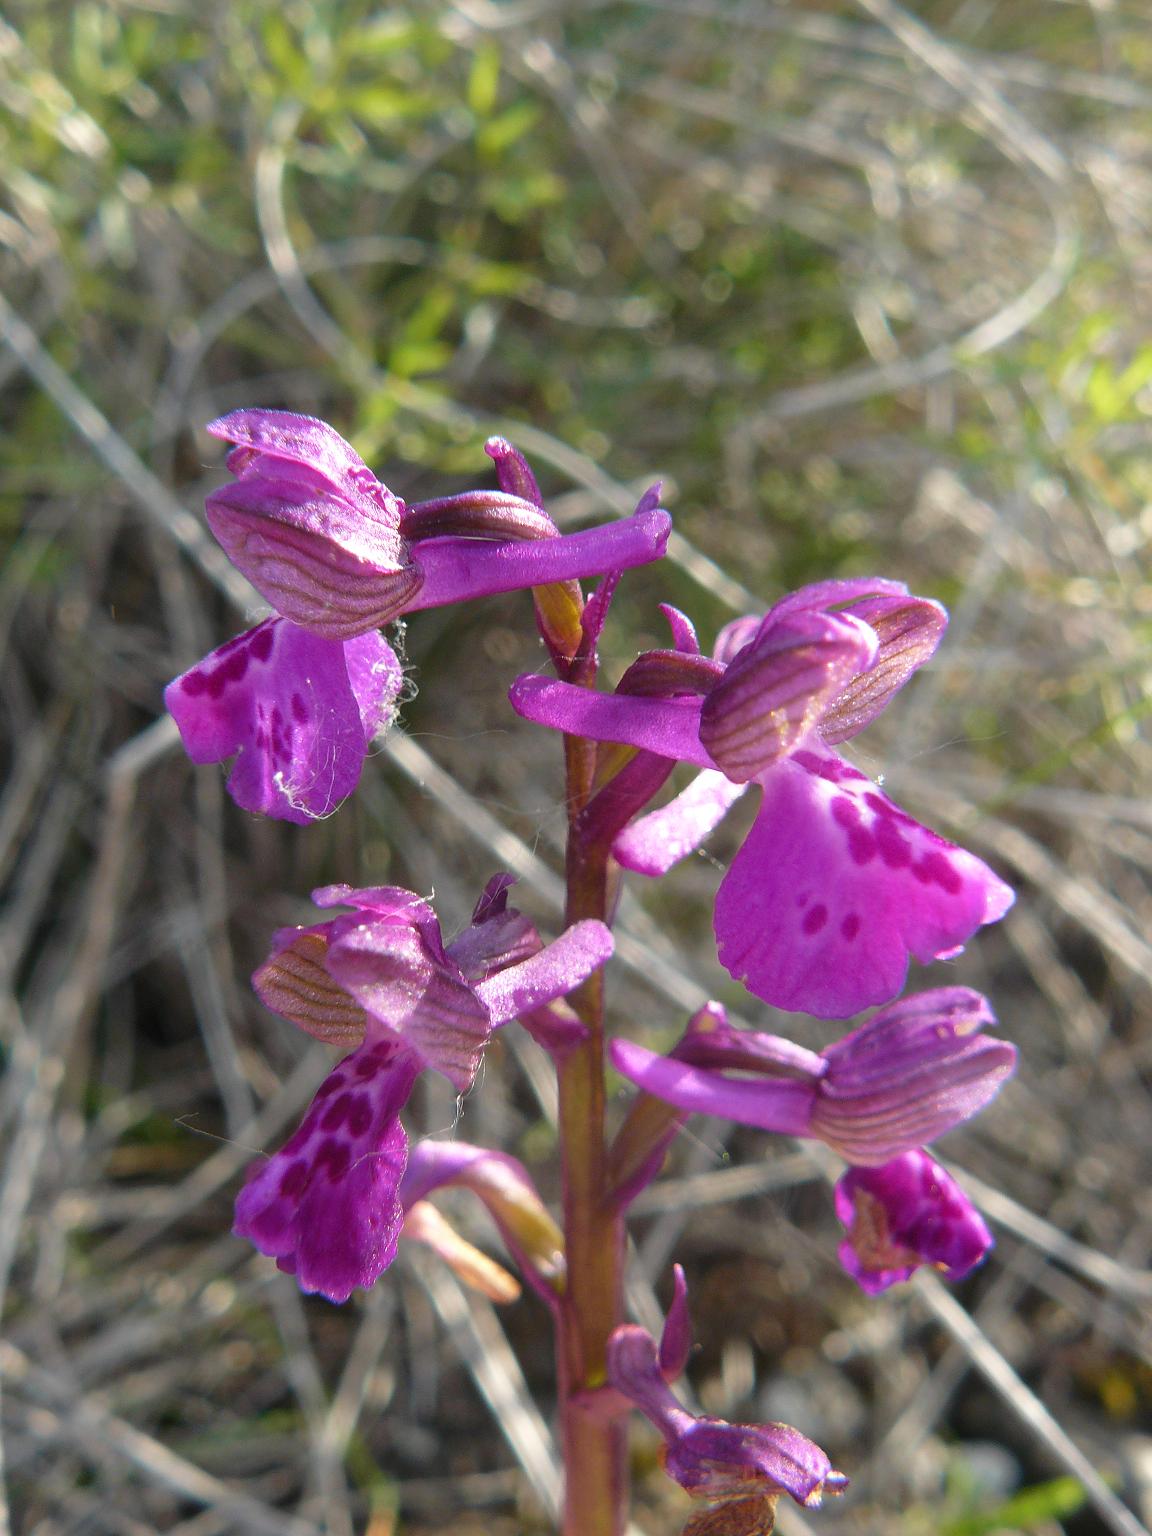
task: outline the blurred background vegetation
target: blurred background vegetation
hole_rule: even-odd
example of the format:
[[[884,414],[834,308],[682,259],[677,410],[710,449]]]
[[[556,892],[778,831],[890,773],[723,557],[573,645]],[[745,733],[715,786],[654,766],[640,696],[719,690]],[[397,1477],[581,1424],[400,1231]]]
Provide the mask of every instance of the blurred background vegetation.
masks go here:
[[[221,456],[202,423],[242,403],[322,414],[409,500],[490,480],[482,439],[501,430],[527,452],[562,524],[627,512],[657,476],[678,529],[669,563],[630,578],[605,650],[610,669],[662,635],[656,602],[684,606],[709,644],[718,624],[816,576],[884,572],[950,604],[954,625],[941,657],[862,743],[859,760],[915,811],[989,857],[1022,893],[1009,922],[936,974],[988,989],[1025,1061],[997,1106],[943,1145],[997,1228],[995,1258],[952,1299],[929,1280],[871,1302],[839,1274],[824,1164],[759,1136],[698,1124],[637,1221],[636,1314],[657,1317],[673,1256],[688,1267],[701,1346],[689,1375],[708,1412],[795,1421],[854,1478],[848,1497],[817,1515],[779,1512],[785,1533],[1139,1532],[1152,1509],[1152,1231],[1148,699],[1152,520],[1152,21],[1142,0],[853,0],[628,0],[427,0],[383,6],[362,0],[8,0],[0,17],[0,683],[6,775],[0,799],[2,1116],[9,1147],[0,1180],[4,1473],[13,1531],[48,1533],[532,1533],[546,1530],[555,1487],[546,1320],[531,1299],[497,1312],[416,1256],[343,1310],[308,1300],[228,1234],[230,1196],[249,1157],[281,1139],[327,1068],[324,1053],[258,1009],[245,984],[276,923],[306,920],[309,886],[335,879],[433,889],[451,928],[493,867],[516,868],[526,909],[554,923],[560,810],[555,748],[509,717],[502,689],[541,660],[520,598],[415,618],[404,639],[414,695],[352,804],[308,830],[255,823],[225,800],[219,773],[189,769],[160,713],[162,684],[240,627],[247,596],[228,576],[198,517]],[[704,991],[771,1025],[716,966],[706,917],[717,865],[703,858],[670,883],[628,895],[617,1021],[667,1035]],[[548,1167],[550,1084],[529,1044],[501,1039],[459,1128]],[[663,1536],[683,1515],[637,1428],[638,1530]],[[458,1109],[431,1087],[416,1108],[415,1131],[449,1131]],[[828,1027],[775,1021],[816,1046]],[[463,1206],[456,1217],[483,1244],[494,1240]]]

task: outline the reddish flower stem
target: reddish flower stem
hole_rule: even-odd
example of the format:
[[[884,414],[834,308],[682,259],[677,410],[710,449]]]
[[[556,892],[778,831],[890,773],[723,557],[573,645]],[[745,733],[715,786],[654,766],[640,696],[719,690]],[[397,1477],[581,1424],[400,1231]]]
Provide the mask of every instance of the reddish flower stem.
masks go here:
[[[605,1105],[604,979],[599,971],[568,999],[588,1030],[588,1038],[559,1065],[559,1129],[568,1284],[559,1309],[557,1350],[562,1436],[566,1485],[563,1536],[622,1536],[627,1522],[628,1492],[625,1418],[591,1414],[580,1402],[584,1395],[606,1383],[606,1347],[611,1333],[623,1320],[623,1221],[608,1199]],[[586,757],[574,744],[568,752],[569,821],[567,923],[593,917],[609,922],[608,842],[585,838],[580,815],[587,792]]]

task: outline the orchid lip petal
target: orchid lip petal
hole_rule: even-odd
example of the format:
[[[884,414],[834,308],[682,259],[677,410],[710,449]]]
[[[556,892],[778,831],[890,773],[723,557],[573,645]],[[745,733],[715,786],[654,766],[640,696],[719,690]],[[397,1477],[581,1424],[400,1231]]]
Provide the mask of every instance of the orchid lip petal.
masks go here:
[[[635,820],[617,837],[613,845],[613,857],[625,868],[650,876],[665,875],[674,865],[700,847],[749,786],[733,782],[719,770],[705,768],[690,785],[666,805]]]

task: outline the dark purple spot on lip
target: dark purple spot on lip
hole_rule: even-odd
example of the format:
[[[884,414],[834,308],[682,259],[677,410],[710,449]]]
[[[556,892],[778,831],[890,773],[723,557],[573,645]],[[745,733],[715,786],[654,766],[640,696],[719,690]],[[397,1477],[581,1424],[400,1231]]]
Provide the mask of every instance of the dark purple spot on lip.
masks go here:
[[[300,693],[293,693],[291,700],[291,710],[294,718],[299,726],[307,723],[309,717],[304,698]]]
[[[342,1075],[338,1072],[333,1072],[321,1085],[314,1096],[314,1102],[326,1097],[339,1090],[343,1085]]]
[[[186,674],[181,681],[181,691],[190,696],[195,697],[200,696],[208,690],[208,677],[198,668]]]
[[[335,1183],[342,1179],[349,1169],[351,1158],[349,1148],[344,1142],[330,1139],[322,1144],[315,1158],[316,1169],[326,1168],[331,1182]]]
[[[840,827],[850,829],[858,826],[861,820],[861,812],[859,806],[846,795],[838,795],[830,801],[831,815]]]
[[[321,1123],[321,1129],[325,1131],[333,1131],[339,1129],[347,1117],[352,1101],[352,1095],[346,1092],[340,1095],[327,1109]]]
[[[882,860],[890,868],[896,869],[908,867],[912,862],[912,847],[901,834],[893,820],[885,817],[879,817],[874,826],[874,832]]]
[[[266,622],[251,633],[249,648],[250,655],[258,662],[265,662],[270,657],[274,642],[273,620]]]
[[[877,847],[875,838],[863,827],[849,827],[847,831],[847,841],[849,854],[856,865],[863,866],[871,862],[876,855]]]
[[[247,671],[249,658],[245,651],[237,651],[219,666],[212,679],[214,683],[218,682],[222,690],[224,685],[241,680]]]
[[[803,933],[813,936],[821,931],[825,926],[828,920],[828,911],[826,906],[821,903],[813,907],[805,916],[801,925]]]
[[[354,1070],[357,1077],[361,1079],[366,1079],[375,1075],[381,1064],[374,1054],[360,1056],[356,1061]]]
[[[348,1131],[350,1135],[357,1137],[363,1137],[370,1128],[372,1121],[372,1110],[370,1101],[366,1095],[350,1095],[351,1100],[348,1111]]]
[[[299,1160],[292,1163],[281,1178],[278,1189],[279,1194],[287,1198],[295,1198],[303,1194],[309,1181],[310,1171],[307,1161]]]
[[[949,861],[938,850],[929,850],[912,868],[913,875],[923,884],[935,884],[951,895],[959,894],[963,886],[962,878]]]
[[[843,919],[841,925],[841,934],[845,941],[852,942],[858,934],[861,926],[861,919],[857,913],[849,913]]]

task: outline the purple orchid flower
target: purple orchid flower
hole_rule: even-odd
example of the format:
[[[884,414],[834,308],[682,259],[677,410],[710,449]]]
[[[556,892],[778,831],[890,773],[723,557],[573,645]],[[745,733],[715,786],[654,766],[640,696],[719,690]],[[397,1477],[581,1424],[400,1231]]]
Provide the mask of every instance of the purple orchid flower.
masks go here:
[[[649,1419],[665,1439],[665,1467],[670,1476],[696,1498],[711,1504],[728,1504],[735,1499],[761,1505],[765,1522],[756,1529],[771,1530],[771,1514],[780,1493],[785,1492],[805,1508],[818,1507],[825,1493],[840,1493],[849,1480],[832,1468],[826,1453],[790,1425],[774,1423],[759,1425],[734,1424],[716,1418],[693,1415],[681,1405],[670,1388],[657,1345],[645,1329],[626,1324],[613,1332],[608,1346],[608,1375],[611,1385]],[[714,1529],[699,1522],[694,1529]]]
[[[612,696],[531,675],[518,679],[509,696],[521,716],[557,729],[695,765],[702,770],[686,790],[664,807],[635,821],[615,838],[613,852],[622,866],[657,876],[700,845],[750,783],[762,792],[758,817],[718,890],[714,919],[720,959],[754,994],[782,1008],[834,1019],[889,1000],[902,990],[910,955],[922,963],[954,955],[978,927],[1003,917],[1015,897],[982,861],[915,822],[833,749],[866,726],[935,650],[947,621],[940,605],[911,595],[900,582],[862,579],[822,582],[784,597],[763,619],[741,618],[721,630],[713,659],[701,656],[690,621],[670,608],[675,649],[645,653],[629,668]]]
[[[994,1242],[986,1224],[954,1179],[923,1149],[910,1150],[880,1167],[850,1168],[838,1182],[835,1195],[836,1211],[849,1233],[839,1249],[840,1262],[866,1292],[875,1294],[909,1278],[922,1265],[930,1265],[955,1282],[985,1259]]]
[[[446,946],[432,908],[409,890],[331,886],[312,894],[319,907],[351,906],[356,910],[312,927],[281,930],[269,958],[252,979],[265,1004],[315,1037],[354,1048],[322,1084],[298,1131],[279,1152],[255,1166],[236,1201],[235,1231],[296,1276],[302,1290],[343,1302],[354,1288],[370,1286],[393,1260],[404,1215],[400,1187],[408,1158],[408,1141],[398,1118],[422,1069],[438,1070],[461,1094],[469,1088],[492,1030],[571,991],[603,964],[613,951],[611,932],[594,919],[577,923],[544,947],[529,922],[507,906],[507,876],[499,876],[485,889],[470,929]]]
[[[835,1044],[817,1054],[781,1037],[734,1028],[720,1005],[712,1003],[695,1015],[681,1041],[664,1057],[624,1039],[613,1041],[609,1050],[617,1070],[648,1093],[684,1111],[714,1115],[778,1133],[822,1140],[852,1164],[879,1167],[940,1135],[975,1115],[997,1092],[1016,1064],[1016,1047],[977,1031],[996,1022],[987,1001],[975,991],[960,987],[931,990],[894,1003]],[[679,1127],[671,1122],[658,1133],[663,1142]]]
[[[406,613],[496,593],[547,585],[643,564],[662,555],[671,523],[649,494],[630,519],[563,537],[542,508],[507,490],[477,490],[408,507],[376,479],[345,439],[324,422],[282,411],[239,410],[210,424],[208,432],[234,445],[226,461],[236,480],[212,493],[205,502],[209,525],[230,558],[274,608],[277,614],[224,646],[170,684],[164,698],[194,763],[237,759],[227,787],[243,808],[303,824],[326,815],[356,786],[370,742],[391,724],[402,682],[401,667],[377,629]],[[502,438],[487,444],[503,481],[522,461]]]

